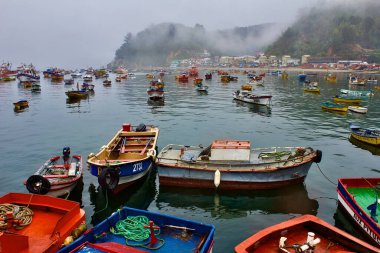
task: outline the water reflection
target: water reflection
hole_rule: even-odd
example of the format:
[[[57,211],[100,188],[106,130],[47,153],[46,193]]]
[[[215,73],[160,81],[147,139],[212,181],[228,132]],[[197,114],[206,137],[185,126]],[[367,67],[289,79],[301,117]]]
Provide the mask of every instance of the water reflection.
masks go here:
[[[319,205],[317,200],[309,198],[305,186],[301,185],[272,190],[240,191],[211,191],[208,189],[192,189],[164,186],[160,186],[158,197],[156,201],[158,210],[166,207],[192,209],[194,206],[210,213],[212,217],[227,219],[247,216],[253,212],[257,212],[265,214],[280,213],[289,214],[287,213],[298,214],[312,214],[316,215]]]
[[[164,99],[154,100],[148,98],[147,103],[149,105],[153,107],[153,108],[156,107],[161,107],[165,105],[165,101]]]
[[[362,149],[367,150],[373,154],[379,156],[380,154],[380,147],[377,147],[360,141],[354,138],[350,135],[349,140],[353,145]]]
[[[155,180],[157,172],[154,168],[147,176],[146,178],[142,178],[142,180],[118,193],[119,194],[114,194],[100,187],[90,184],[89,189],[91,205],[94,206],[94,213],[92,217],[91,222],[94,226],[109,216],[114,212],[120,208],[126,205],[126,206],[146,210],[150,204],[153,200],[156,194],[156,187]]]
[[[255,104],[246,103],[241,101],[235,100],[232,101],[235,102],[237,107],[245,107],[249,109],[249,111],[260,115],[263,116],[270,117],[271,115],[271,108],[267,106]]]
[[[72,190],[67,198],[68,199],[80,203],[80,206],[83,207],[82,202],[82,195],[84,183],[83,180],[83,176],[78,180],[77,184],[73,190]]]

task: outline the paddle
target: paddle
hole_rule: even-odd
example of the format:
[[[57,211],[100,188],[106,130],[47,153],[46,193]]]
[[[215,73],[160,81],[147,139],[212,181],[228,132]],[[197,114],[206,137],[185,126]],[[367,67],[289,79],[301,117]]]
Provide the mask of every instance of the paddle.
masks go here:
[[[153,139],[154,138],[150,138],[143,150],[140,152],[140,155],[143,155],[145,152],[147,148],[150,144],[150,143]]]

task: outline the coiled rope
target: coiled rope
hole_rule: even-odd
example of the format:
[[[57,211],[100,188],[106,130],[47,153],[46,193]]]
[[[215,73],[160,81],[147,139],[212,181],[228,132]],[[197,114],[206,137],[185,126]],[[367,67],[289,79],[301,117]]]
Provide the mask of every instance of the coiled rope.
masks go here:
[[[30,224],[32,221],[33,211],[29,208],[24,206],[20,206],[12,204],[8,204],[6,203],[4,204],[0,204],[0,230],[5,230],[8,228],[7,223],[7,213],[9,212],[13,213],[13,219],[18,222],[16,222],[12,223],[14,228],[19,230]]]
[[[164,240],[157,238],[162,243],[156,247],[148,247],[149,242],[145,242],[140,244],[131,244],[127,241],[129,240],[138,242],[142,242],[148,239],[150,235],[149,224],[149,219],[145,216],[128,216],[125,220],[120,220],[116,223],[115,228],[111,227],[109,231],[115,235],[120,235],[126,238],[126,244],[130,246],[138,246],[151,249],[158,249],[164,245]],[[160,229],[155,229],[155,235],[160,235]]]
[[[275,158],[276,161],[281,160],[282,157],[286,155],[291,155],[291,152],[289,151],[284,151],[282,152],[266,152],[268,153],[264,152],[260,153],[258,157],[261,158]]]

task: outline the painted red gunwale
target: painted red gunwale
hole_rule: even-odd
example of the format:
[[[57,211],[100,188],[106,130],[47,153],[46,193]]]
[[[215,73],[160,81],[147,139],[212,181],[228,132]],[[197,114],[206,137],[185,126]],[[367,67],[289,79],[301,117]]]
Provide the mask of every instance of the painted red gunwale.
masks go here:
[[[337,228],[317,217],[312,215],[304,215],[275,225],[271,226],[260,231],[245,240],[239,244],[235,248],[235,253],[242,253],[259,252],[255,250],[255,245],[259,246],[261,244],[269,245],[267,242],[277,241],[272,245],[276,245],[276,247],[268,248],[264,251],[259,251],[265,253],[276,252],[280,252],[278,245],[279,240],[281,236],[270,236],[273,234],[278,234],[282,232],[280,231],[286,230],[290,231],[296,227],[302,226],[307,224],[314,223],[325,228],[330,234],[336,234],[336,237],[344,241],[344,242],[357,245],[357,247],[362,247],[363,252],[380,252],[380,249],[373,246],[365,242],[360,240],[349,234]],[[330,250],[331,251],[326,251],[326,249],[320,249],[323,251],[317,251],[318,244],[314,252],[343,252],[341,248],[336,251]],[[322,235],[320,231],[315,235]],[[352,248],[348,248],[348,250],[355,250]],[[306,239],[306,234],[303,238]],[[288,237],[287,235],[284,237]]]

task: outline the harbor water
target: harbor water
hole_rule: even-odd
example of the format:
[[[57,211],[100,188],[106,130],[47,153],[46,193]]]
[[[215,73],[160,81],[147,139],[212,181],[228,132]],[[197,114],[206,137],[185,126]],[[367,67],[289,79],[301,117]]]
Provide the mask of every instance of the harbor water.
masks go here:
[[[336,180],[341,177],[379,177],[380,150],[349,140],[349,122],[355,122],[366,128],[379,128],[380,112],[380,94],[375,91],[375,95],[363,104],[369,107],[365,115],[348,112],[343,114],[322,111],[319,102],[330,101],[342,88],[348,89],[347,73],[338,74],[338,83],[327,83],[321,74],[315,77],[319,82],[320,94],[306,93],[295,75],[290,75],[288,81],[276,76],[267,76],[263,87],[254,87],[254,93],[273,95],[271,108],[237,102],[232,99],[232,93],[247,81],[245,75],[238,75],[238,82],[222,83],[216,73],[211,81],[202,81],[208,87],[208,94],[201,94],[196,91],[191,79],[186,83],[177,83],[173,75],[165,75],[165,103],[152,104],[148,102],[147,90],[149,83],[144,73],[136,73],[136,78],[117,83],[111,73],[112,87],[103,86],[102,79],[94,80],[95,92],[86,99],[75,101],[68,100],[64,92],[76,87],[76,82],[82,83],[82,79],[76,79],[74,85],[56,84],[47,79],[41,78],[41,93],[32,93],[30,88],[21,87],[17,81],[0,83],[0,154],[1,160],[0,195],[10,192],[27,192],[24,183],[49,157],[61,154],[63,147],[69,146],[72,154],[81,154],[85,161],[89,153],[95,153],[112,138],[124,123],[154,125],[159,127],[158,150],[168,144],[207,145],[216,139],[250,140],[252,147],[304,146],[322,150],[323,154],[321,163],[312,165],[304,184],[273,190],[249,191],[226,191],[166,187],[160,186],[157,173],[153,171],[141,186],[129,188],[117,195],[110,194],[99,189],[97,179],[84,169],[83,181],[68,198],[80,202],[86,213],[87,224],[92,227],[123,205],[163,213],[214,225],[216,229],[213,252],[232,252],[236,245],[254,233],[266,227],[302,214],[313,214],[342,229],[347,229],[344,218],[337,208]],[[29,100],[29,108],[15,112],[12,103],[22,99]],[[368,89],[368,86],[350,88]]]

